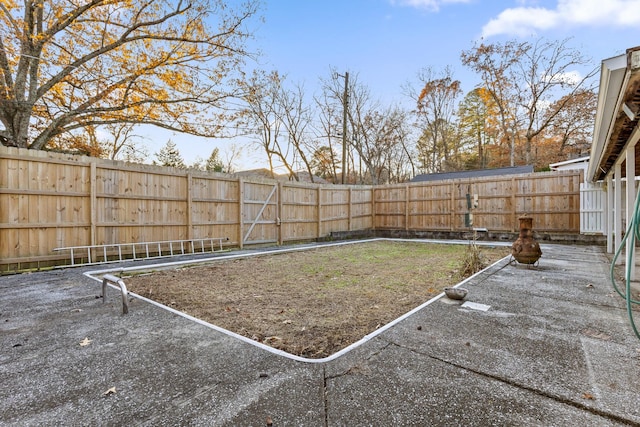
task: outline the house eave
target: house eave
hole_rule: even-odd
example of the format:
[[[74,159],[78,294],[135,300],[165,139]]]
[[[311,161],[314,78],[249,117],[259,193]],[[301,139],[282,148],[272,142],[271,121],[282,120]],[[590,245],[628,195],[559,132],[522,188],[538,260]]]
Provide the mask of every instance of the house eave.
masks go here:
[[[621,162],[622,154],[631,140],[635,138],[640,109],[640,46],[626,50],[625,54],[602,61],[600,85],[591,153],[587,177],[591,181],[603,180],[611,171],[615,164]]]

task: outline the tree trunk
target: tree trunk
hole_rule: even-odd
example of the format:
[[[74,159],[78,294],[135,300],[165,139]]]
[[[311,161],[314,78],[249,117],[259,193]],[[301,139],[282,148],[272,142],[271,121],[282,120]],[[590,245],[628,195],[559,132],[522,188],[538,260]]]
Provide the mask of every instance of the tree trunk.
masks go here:
[[[17,126],[18,128],[15,134],[15,142],[17,147],[24,148],[30,148],[28,140],[28,134],[29,114],[25,113],[19,113],[19,119],[17,122]]]
[[[531,164],[532,160],[531,152],[532,148],[532,138],[529,136],[527,136],[525,146],[525,161],[527,165]]]
[[[483,169],[485,166],[483,149],[482,138],[482,134],[480,129],[479,127],[477,131],[478,153],[478,165],[480,169]]]

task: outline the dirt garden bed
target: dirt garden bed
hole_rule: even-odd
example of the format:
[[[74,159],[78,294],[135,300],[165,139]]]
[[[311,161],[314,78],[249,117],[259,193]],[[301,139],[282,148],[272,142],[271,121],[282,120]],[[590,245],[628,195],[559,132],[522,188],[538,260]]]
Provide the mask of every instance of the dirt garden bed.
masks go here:
[[[216,261],[205,264],[176,269],[159,271],[126,279],[127,287],[133,292],[218,326],[295,355],[311,358],[320,358],[329,356],[421,304],[441,292],[444,287],[453,285],[463,279],[463,265],[471,252],[468,245],[451,245],[388,241],[375,241],[238,259]],[[488,264],[509,254],[509,248],[480,248],[481,259]]]

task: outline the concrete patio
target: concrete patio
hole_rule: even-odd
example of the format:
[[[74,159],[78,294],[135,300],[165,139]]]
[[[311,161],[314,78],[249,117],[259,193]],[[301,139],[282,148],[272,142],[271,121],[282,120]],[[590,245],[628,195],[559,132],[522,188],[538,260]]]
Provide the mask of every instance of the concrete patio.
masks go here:
[[[412,425],[435,426],[595,426],[640,425],[640,342],[633,333],[622,301],[608,282],[609,264],[602,247],[542,245],[543,256],[537,268],[510,265],[504,260],[466,283],[471,309],[443,296],[340,358],[322,363],[301,362],[273,353],[135,298],[127,315],[122,315],[119,293],[110,289],[106,305],[100,298],[100,284],[82,275],[88,267],[0,277],[0,424],[9,426],[78,425],[173,425],[308,426]]]

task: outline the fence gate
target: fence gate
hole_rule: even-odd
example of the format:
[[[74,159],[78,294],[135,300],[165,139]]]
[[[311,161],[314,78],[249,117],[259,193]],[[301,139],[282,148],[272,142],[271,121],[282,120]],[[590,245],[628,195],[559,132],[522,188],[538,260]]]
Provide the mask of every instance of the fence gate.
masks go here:
[[[279,197],[278,184],[268,183],[242,182],[242,225],[241,229],[242,235],[242,244],[251,244],[278,243],[279,239],[278,214],[278,205]]]
[[[581,234],[585,234],[604,233],[606,197],[606,193],[603,188],[603,183],[580,183],[580,230]]]

